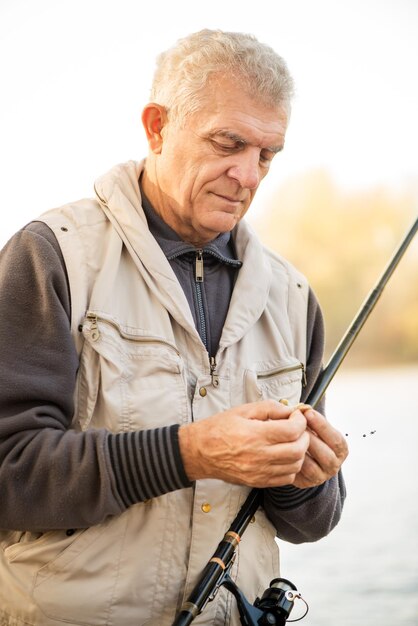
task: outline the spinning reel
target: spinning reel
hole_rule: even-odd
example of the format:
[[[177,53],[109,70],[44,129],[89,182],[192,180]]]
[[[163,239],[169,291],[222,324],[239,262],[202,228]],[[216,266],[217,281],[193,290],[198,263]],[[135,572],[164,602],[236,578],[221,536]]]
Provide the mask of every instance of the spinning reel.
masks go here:
[[[276,578],[272,580],[268,589],[266,589],[261,598],[257,598],[252,606],[227,573],[221,583],[225,586],[236,598],[241,623],[244,626],[284,626],[288,620],[289,615],[293,608],[295,599],[300,599],[305,605],[306,609],[303,615],[295,620],[289,620],[289,622],[299,621],[305,617],[308,611],[308,605],[297,590],[293,583],[286,579],[282,578]]]

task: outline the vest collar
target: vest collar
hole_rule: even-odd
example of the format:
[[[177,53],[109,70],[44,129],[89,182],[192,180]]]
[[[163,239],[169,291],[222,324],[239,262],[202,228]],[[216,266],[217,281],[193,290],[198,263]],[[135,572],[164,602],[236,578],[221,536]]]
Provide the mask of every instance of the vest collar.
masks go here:
[[[125,164],[118,165],[95,182],[95,190],[102,209],[123,241],[133,260],[151,290],[178,323],[186,329],[200,345],[201,341],[195,328],[189,305],[182,289],[165,255],[161,253],[161,247],[149,230],[141,196],[138,181],[144,166],[144,161],[139,163],[131,161]],[[240,339],[261,316],[266,306],[272,278],[272,272],[268,257],[255,234],[243,219],[233,231],[232,235],[238,259],[242,259],[242,266],[238,275],[220,342],[220,349],[224,349]],[[222,237],[221,245],[226,244]]]

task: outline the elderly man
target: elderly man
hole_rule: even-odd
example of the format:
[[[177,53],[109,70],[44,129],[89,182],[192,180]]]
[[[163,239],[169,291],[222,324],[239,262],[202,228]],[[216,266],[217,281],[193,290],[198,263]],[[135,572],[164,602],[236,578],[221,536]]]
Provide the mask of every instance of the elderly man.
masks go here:
[[[2,252],[0,267],[0,480],[2,486],[0,576],[0,625],[50,626],[64,624],[97,626],[170,625],[249,491],[255,485],[263,490],[262,504],[240,545],[231,573],[251,602],[280,573],[276,536],[290,542],[315,541],[328,533],[339,520],[345,493],[340,468],[348,452],[343,437],[317,411],[296,405],[307,396],[321,370],[323,331],[320,308],[304,277],[282,258],[265,250],[243,218],[275,155],[283,149],[292,93],[292,80],[282,59],[269,47],[244,34],[205,30],[188,36],[159,57],[151,98],[141,116],[150,148],[146,160],[118,165],[95,183],[95,197],[52,210],[16,234]],[[196,624],[239,624],[235,601],[223,589],[196,620]]]

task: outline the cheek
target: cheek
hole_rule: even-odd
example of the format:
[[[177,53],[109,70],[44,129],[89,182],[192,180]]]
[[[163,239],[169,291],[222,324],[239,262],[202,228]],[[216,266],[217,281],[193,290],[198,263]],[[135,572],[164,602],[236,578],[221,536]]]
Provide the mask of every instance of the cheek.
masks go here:
[[[164,187],[171,197],[182,203],[186,199],[190,196],[190,188],[192,184],[193,173],[192,172],[192,167],[188,159],[182,158],[175,158],[174,156],[164,164]]]
[[[196,200],[207,193],[210,188],[210,184],[215,181],[220,177],[219,174],[205,164],[193,163],[185,173],[185,177],[190,193],[190,200]]]

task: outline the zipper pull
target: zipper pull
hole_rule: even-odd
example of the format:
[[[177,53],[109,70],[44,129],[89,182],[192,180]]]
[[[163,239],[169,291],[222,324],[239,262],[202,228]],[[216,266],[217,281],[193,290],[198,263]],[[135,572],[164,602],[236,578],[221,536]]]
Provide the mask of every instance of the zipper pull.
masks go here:
[[[215,388],[219,386],[219,377],[217,373],[216,372],[216,366],[217,366],[215,357],[210,357],[210,372],[212,384]]]
[[[195,278],[196,282],[203,282],[203,250],[199,249],[196,253],[195,274]]]
[[[306,372],[305,367],[303,363],[301,363],[302,373],[302,386],[305,387],[306,387],[307,383]]]
[[[93,313],[87,313],[87,319],[89,320],[90,324],[90,336],[92,341],[94,342],[98,340],[100,336],[100,332],[98,328],[97,321],[97,316]]]

